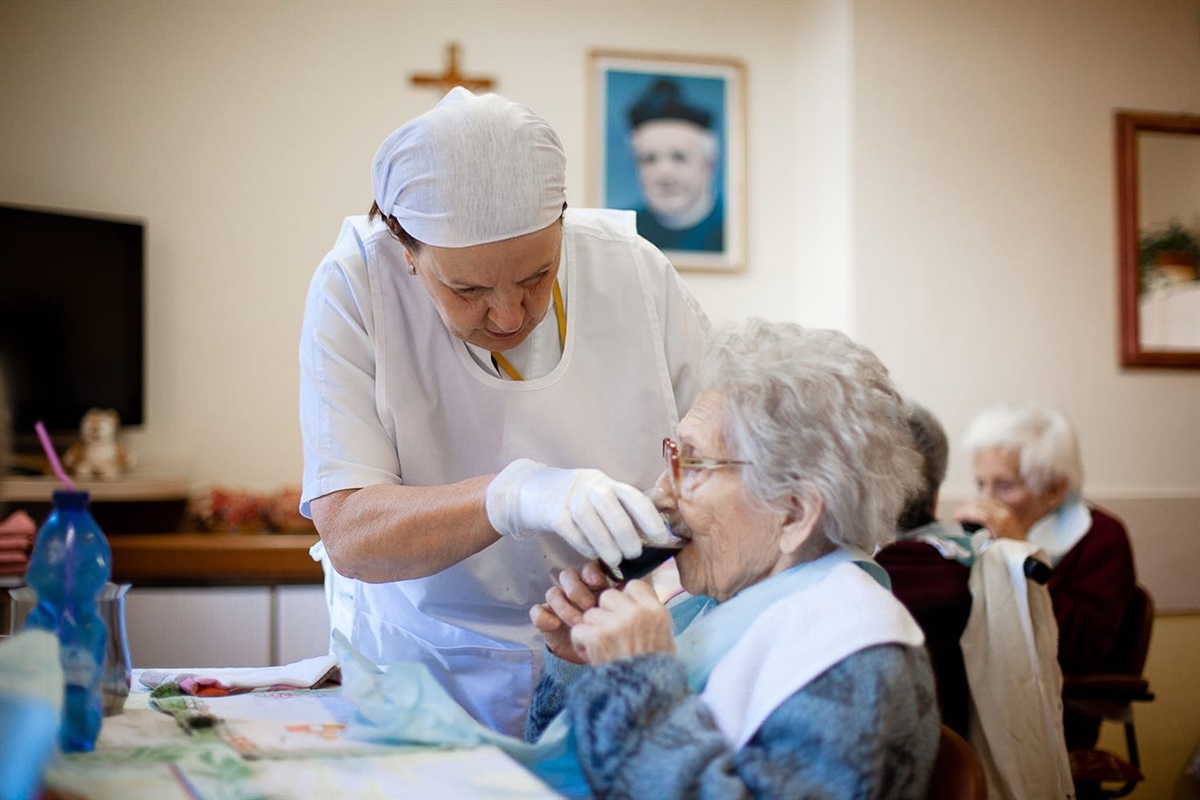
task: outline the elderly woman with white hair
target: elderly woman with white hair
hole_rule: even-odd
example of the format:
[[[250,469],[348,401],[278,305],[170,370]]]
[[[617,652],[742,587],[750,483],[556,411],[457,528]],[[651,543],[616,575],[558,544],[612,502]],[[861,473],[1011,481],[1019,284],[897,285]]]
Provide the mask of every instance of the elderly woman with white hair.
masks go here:
[[[599,797],[923,797],[940,737],[933,680],[919,627],[878,579],[882,571],[867,556],[892,531],[898,512],[919,481],[919,464],[903,424],[902,402],[877,357],[838,332],[753,320],[721,330],[698,364],[701,392],[663,451],[667,467],[658,484],[683,522],[688,543],[675,556],[680,579],[689,596],[665,606],[648,583],[634,579],[611,589],[594,562],[561,574],[559,583],[531,613],[550,650],[527,728],[527,739],[568,726],[588,791]]]
[[[1133,595],[1136,580],[1131,545],[1123,522],[1082,498],[1082,463],[1076,435],[1068,419],[1057,409],[1035,405],[1017,406],[997,405],[980,412],[969,425],[963,441],[973,460],[978,496],[955,514],[958,521],[982,524],[994,536],[1030,541],[1045,550],[1054,569],[1047,583],[1059,631],[1058,661],[1065,675],[1103,671],[1112,650],[1124,611]],[[1068,747],[1090,746],[1095,743],[1096,723],[1077,723],[1067,716]]]
[[[542,598],[555,572],[586,557],[616,563],[667,535],[654,504],[645,494],[660,470],[656,442],[671,431],[695,395],[690,366],[703,342],[708,322],[665,256],[636,233],[633,212],[567,209],[565,156],[560,140],[546,120],[507,98],[454,89],[431,110],[402,125],[380,145],[371,169],[374,203],[368,215],[350,217],[311,281],[302,333],[300,405],[304,453],[301,511],[317,523],[332,628],[376,665],[409,660],[425,664],[456,700],[492,729],[521,733],[542,647],[527,613]]]

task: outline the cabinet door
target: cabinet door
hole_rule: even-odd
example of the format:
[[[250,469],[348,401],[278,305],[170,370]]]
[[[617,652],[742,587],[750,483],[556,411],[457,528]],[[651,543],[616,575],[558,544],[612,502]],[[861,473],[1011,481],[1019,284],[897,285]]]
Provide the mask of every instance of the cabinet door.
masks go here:
[[[316,586],[281,586],[276,589],[279,612],[277,629],[279,662],[285,664],[330,652],[329,614],[323,587]]]
[[[220,667],[228,666],[249,667],[271,665],[271,649],[270,590],[266,587],[236,588],[141,588],[134,586],[127,595],[126,610],[127,635],[133,667],[139,668]]]

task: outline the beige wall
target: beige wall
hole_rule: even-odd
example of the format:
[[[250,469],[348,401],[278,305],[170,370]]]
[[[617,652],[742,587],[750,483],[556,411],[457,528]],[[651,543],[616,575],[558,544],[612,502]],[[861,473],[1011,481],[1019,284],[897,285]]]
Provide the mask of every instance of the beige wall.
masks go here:
[[[754,314],[846,328],[882,353],[904,387],[933,407],[955,436],[978,407],[998,399],[1038,399],[1063,405],[1082,429],[1090,490],[1200,495],[1200,373],[1123,371],[1117,367],[1111,111],[1119,107],[1200,113],[1200,3],[1159,0],[695,3],[704,11],[681,16],[678,3],[432,2],[8,2],[0,5],[0,200],[141,216],[149,222],[149,424],[131,440],[149,461],[182,464],[197,483],[220,481],[270,487],[299,475],[296,344],[307,280],[347,213],[361,213],[370,200],[368,166],[377,144],[398,123],[432,105],[437,95],[407,85],[411,72],[440,68],[446,42],[462,42],[465,68],[497,77],[500,91],[532,104],[559,128],[570,155],[570,199],[586,203],[586,53],[593,47],[712,53],[745,60],[749,76],[749,269],[737,276],[688,275],[688,281],[716,320]],[[952,462],[949,489],[970,490],[965,465]]]
[[[1160,616],[1156,618],[1145,673],[1156,699],[1149,703],[1137,704],[1134,713],[1135,727],[1146,780],[1129,797],[1133,800],[1196,800],[1200,795],[1200,783],[1186,776],[1184,771],[1200,744],[1200,734],[1196,722],[1200,717],[1200,698],[1196,678],[1200,673],[1200,614]],[[1123,726],[1106,722],[1101,733],[1099,746],[1117,754],[1126,754]]]
[[[688,275],[688,282],[716,321],[752,314],[844,328],[879,351],[905,389],[935,409],[955,438],[978,407],[999,400],[1039,400],[1063,406],[1081,428],[1090,493],[1195,509],[1200,493],[1200,372],[1122,371],[1117,364],[1112,111],[1118,108],[1200,113],[1200,3],[1195,0],[912,0],[908,2],[395,2],[82,2],[5,0],[0,6],[0,201],[133,215],[149,221],[149,421],[130,441],[147,462],[186,470],[196,486],[217,482],[269,489],[299,479],[297,335],[308,278],[347,214],[364,212],[370,201],[368,166],[378,142],[400,122],[428,108],[437,96],[407,84],[411,72],[439,69],[447,42],[462,43],[465,70],[495,76],[499,91],[534,106],[558,128],[571,157],[568,179],[572,203],[586,204],[586,64],[590,47],[669,51],[741,58],[748,68],[748,270],[736,276]],[[1152,531],[1159,559],[1200,574],[1194,509]],[[965,465],[953,458],[947,491],[965,496],[972,485]],[[1146,548],[1152,534],[1134,529],[1135,547]]]

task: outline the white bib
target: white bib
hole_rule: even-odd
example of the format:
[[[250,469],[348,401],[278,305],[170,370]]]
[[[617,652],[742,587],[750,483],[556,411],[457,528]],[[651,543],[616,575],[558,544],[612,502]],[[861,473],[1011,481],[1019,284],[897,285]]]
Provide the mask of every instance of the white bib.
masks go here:
[[[702,694],[721,730],[736,751],[747,743],[770,715],[784,701],[834,665],[854,653],[874,645],[892,642],[917,647],[925,641],[921,629],[898,600],[854,562],[846,561],[835,564],[822,579],[774,603],[759,615],[713,670]]]

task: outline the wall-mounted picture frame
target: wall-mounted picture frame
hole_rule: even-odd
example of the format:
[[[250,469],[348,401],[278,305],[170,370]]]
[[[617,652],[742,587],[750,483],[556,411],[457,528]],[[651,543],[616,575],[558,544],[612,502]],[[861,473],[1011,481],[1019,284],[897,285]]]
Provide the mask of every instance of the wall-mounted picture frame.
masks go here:
[[[737,60],[595,49],[589,55],[589,126],[590,158],[589,203],[596,207],[635,210],[639,233],[661,249],[678,269],[736,273],[746,266],[745,66]]]
[[[1115,114],[1116,138],[1118,233],[1118,270],[1120,309],[1120,364],[1125,367],[1200,369],[1200,116],[1120,111]]]

